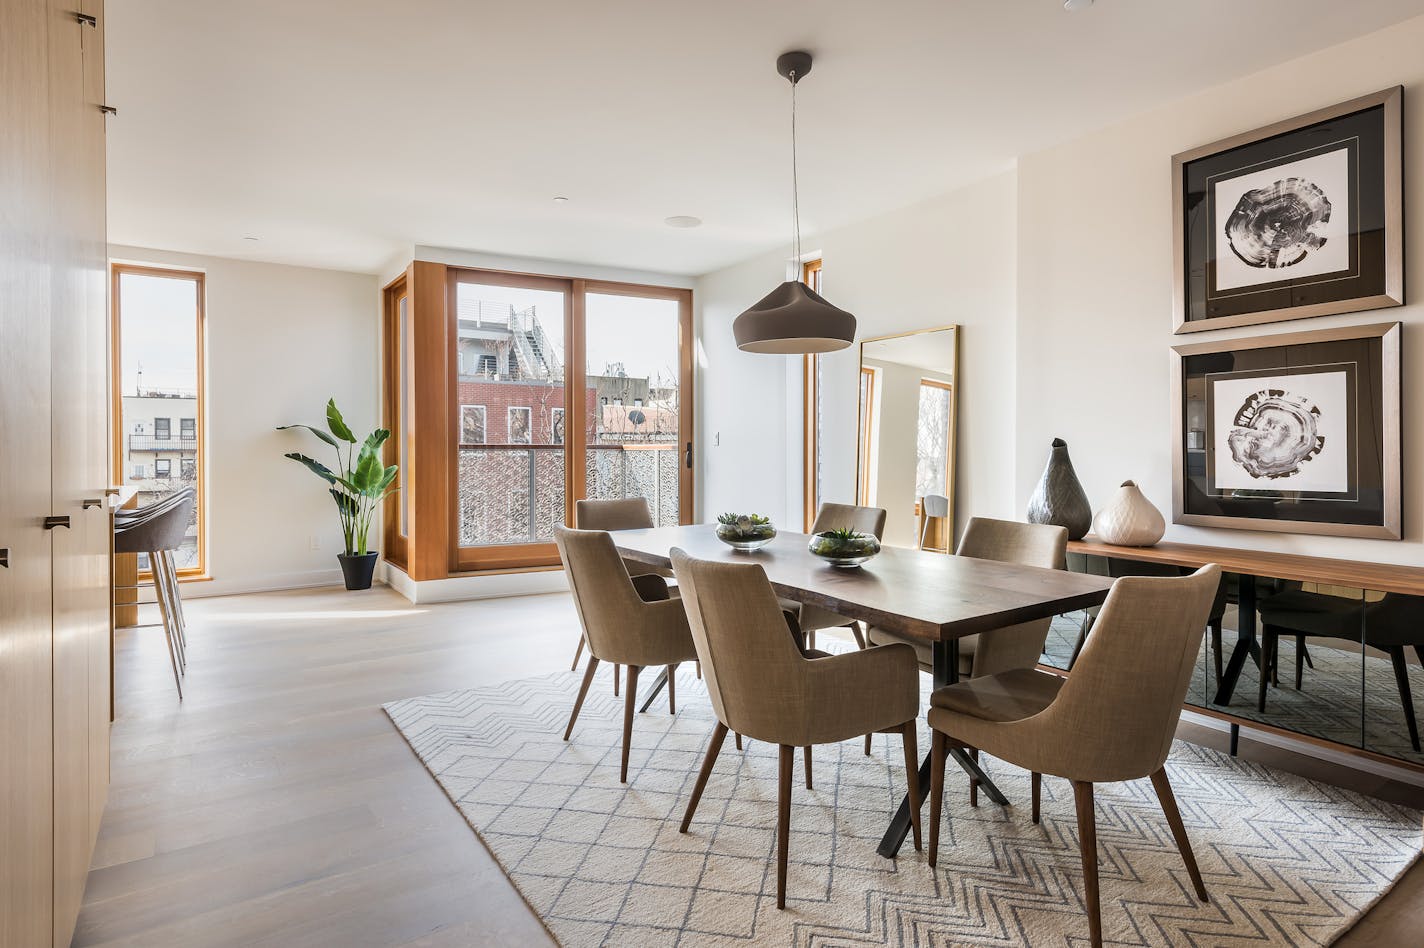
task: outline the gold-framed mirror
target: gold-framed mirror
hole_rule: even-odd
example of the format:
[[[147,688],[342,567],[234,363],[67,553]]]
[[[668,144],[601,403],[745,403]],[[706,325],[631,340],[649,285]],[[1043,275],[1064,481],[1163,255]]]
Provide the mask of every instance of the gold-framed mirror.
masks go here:
[[[960,326],[948,326],[864,339],[860,345],[860,391],[857,442],[857,504],[886,508],[885,544],[950,552],[954,542],[954,502]]]

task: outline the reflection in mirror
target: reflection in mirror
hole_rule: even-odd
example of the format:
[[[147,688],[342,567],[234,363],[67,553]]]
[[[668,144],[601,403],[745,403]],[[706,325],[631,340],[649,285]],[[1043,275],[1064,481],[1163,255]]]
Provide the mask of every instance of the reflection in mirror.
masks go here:
[[[947,552],[953,548],[956,392],[958,326],[865,340],[861,344],[857,498],[860,505],[884,507],[887,511],[884,543]]]

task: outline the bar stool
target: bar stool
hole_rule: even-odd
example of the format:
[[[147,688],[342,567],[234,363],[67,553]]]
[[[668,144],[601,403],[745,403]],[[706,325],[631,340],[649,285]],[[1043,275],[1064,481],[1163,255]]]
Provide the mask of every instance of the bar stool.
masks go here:
[[[115,518],[114,553],[148,554],[155,592],[160,611],[180,700],[182,693],[180,674],[186,670],[186,639],[173,552],[181,545],[195,506],[195,491],[189,487],[165,499]]]

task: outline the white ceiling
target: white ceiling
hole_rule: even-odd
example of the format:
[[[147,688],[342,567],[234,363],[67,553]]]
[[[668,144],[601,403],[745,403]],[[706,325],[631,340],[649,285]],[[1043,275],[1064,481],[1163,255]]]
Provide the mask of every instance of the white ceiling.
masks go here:
[[[107,32],[109,123],[110,238],[114,243],[373,272],[415,243],[688,274],[705,272],[786,242],[789,228],[788,85],[772,71],[777,53],[802,46],[816,53],[815,67],[799,90],[803,229],[810,232],[899,207],[1007,168],[1015,158],[1189,93],[1423,13],[1424,0],[1101,0],[1085,12],[1067,13],[1056,0],[247,0],[109,0]],[[662,219],[680,213],[705,219],[697,230],[669,229]]]

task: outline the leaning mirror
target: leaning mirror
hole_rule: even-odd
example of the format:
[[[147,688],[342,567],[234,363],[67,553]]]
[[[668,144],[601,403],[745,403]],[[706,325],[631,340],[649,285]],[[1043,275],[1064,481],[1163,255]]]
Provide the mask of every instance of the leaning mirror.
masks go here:
[[[857,503],[887,509],[884,543],[947,552],[953,548],[957,381],[959,326],[953,326],[863,340],[860,350]]]

